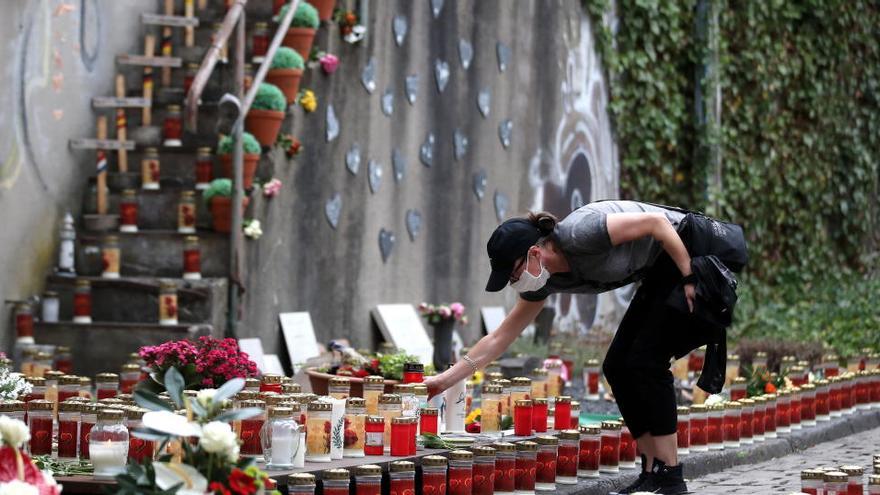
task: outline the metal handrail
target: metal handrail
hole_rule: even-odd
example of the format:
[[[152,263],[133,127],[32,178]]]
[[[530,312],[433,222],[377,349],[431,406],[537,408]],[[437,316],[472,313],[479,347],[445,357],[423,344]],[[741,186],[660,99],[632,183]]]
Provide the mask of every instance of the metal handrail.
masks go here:
[[[234,4],[229,8],[223,22],[202,62],[186,97],[186,122],[189,129],[195,133],[197,126],[198,105],[203,90],[217,62],[222,48],[228,41],[233,29],[237,25],[237,37],[235,62],[236,101],[239,105],[239,113],[232,127],[232,133],[234,137],[232,215],[230,238],[229,280],[228,288],[226,337],[237,337],[238,303],[238,290],[241,285],[239,271],[242,222],[242,212],[240,206],[244,198],[243,184],[243,140],[244,120],[269,69],[273,58],[292,22],[299,0],[290,0],[289,8],[277,29],[263,61],[242,101],[245,34],[244,29],[244,6],[248,0],[235,0]]]

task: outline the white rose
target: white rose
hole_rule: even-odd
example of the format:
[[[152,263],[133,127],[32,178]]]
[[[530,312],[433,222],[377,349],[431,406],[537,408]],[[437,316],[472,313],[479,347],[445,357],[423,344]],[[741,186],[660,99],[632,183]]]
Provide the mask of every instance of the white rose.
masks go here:
[[[232,463],[234,463],[238,462],[240,453],[240,448],[238,444],[236,443],[232,449],[227,453],[228,455],[228,461]]]
[[[209,423],[202,428],[202,436],[200,442],[201,447],[207,452],[212,453],[229,453],[234,450],[238,450],[237,438],[235,433],[228,423],[214,421]]]
[[[0,495],[40,495],[37,487],[21,481],[14,480],[6,483],[0,483]]]
[[[208,408],[210,404],[213,400],[216,390],[214,389],[203,389],[198,391],[196,398],[199,404],[206,408]]]
[[[0,442],[5,443],[17,448],[26,442],[30,440],[30,435],[28,427],[21,421],[4,415],[0,417]]]

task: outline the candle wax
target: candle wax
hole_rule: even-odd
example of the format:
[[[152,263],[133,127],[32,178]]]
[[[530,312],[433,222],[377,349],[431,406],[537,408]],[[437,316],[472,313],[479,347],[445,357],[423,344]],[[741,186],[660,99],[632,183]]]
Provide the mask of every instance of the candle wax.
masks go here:
[[[579,450],[578,445],[559,445],[557,453],[557,475],[561,477],[576,477],[579,460]]]
[[[448,482],[448,491],[449,495],[472,495],[473,472],[471,467],[455,466],[450,466],[448,470],[449,479]]]
[[[495,477],[495,462],[475,462],[473,465],[473,478],[472,495],[493,495],[494,491]]]
[[[494,488],[496,492],[512,492],[515,490],[516,468],[516,461],[513,457],[505,458],[497,457],[495,463],[495,479]]]
[[[619,463],[620,438],[616,435],[609,435],[601,434],[600,461],[600,466],[611,467],[617,467]]]
[[[600,440],[597,438],[582,438],[580,441],[580,445],[578,457],[578,469],[584,471],[598,471],[599,467],[600,445]]]
[[[532,491],[535,489],[536,475],[536,458],[524,458],[518,456],[515,461],[516,467],[515,486],[515,490],[520,491]]]
[[[447,487],[446,480],[446,473],[434,471],[429,472],[423,471],[422,478],[422,491],[423,495],[445,495]]]
[[[556,482],[556,472],[557,454],[555,451],[545,450],[539,450],[537,454],[536,463],[536,483],[546,483],[551,484]]]

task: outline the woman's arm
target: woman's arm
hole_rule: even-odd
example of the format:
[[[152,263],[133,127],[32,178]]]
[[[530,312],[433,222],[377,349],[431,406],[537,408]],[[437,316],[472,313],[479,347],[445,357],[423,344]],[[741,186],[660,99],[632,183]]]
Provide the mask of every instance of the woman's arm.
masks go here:
[[[544,301],[530,301],[520,298],[512,310],[495,331],[482,338],[470,349],[468,356],[478,368],[482,369],[489,363],[499,357],[520,334],[528,324],[532,322],[544,306]],[[472,366],[465,360],[461,360],[448,370],[435,376],[426,379],[430,397],[436,395],[454,384],[470,376],[473,372]]]
[[[692,273],[690,257],[686,247],[675,229],[664,213],[611,213],[606,216],[606,226],[612,245],[617,245],[635,240],[649,235],[658,240],[683,275],[686,276]],[[684,288],[690,310],[693,311],[694,289],[694,284],[687,284]]]

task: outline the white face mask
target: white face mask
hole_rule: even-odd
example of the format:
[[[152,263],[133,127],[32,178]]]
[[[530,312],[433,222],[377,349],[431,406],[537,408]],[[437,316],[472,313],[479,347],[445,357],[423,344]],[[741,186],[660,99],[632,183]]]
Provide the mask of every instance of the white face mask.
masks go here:
[[[551,275],[541,262],[541,270],[538,276],[532,275],[528,270],[528,264],[530,261],[527,254],[526,268],[525,268],[517,281],[510,284],[513,289],[520,293],[537,291],[545,286]]]

